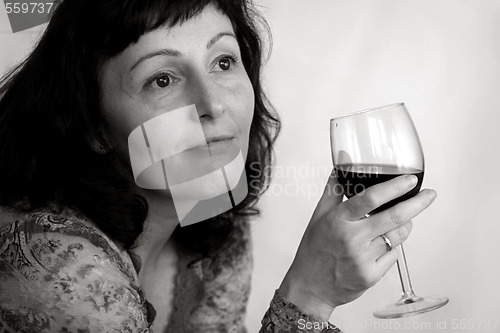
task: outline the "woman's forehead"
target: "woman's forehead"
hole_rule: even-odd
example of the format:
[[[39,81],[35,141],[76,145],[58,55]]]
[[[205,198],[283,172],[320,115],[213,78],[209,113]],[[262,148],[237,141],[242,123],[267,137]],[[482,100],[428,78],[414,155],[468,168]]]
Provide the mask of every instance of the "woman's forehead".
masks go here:
[[[220,33],[230,33],[234,34],[234,30],[231,22],[228,16],[218,9],[213,4],[209,4],[205,9],[195,16],[183,22],[170,27],[165,24],[154,30],[146,33],[140,37],[138,41],[131,45],[132,50],[144,52],[152,48],[158,47],[158,43],[173,49],[178,49],[182,52],[182,48],[188,48],[201,43],[206,44],[215,36]]]

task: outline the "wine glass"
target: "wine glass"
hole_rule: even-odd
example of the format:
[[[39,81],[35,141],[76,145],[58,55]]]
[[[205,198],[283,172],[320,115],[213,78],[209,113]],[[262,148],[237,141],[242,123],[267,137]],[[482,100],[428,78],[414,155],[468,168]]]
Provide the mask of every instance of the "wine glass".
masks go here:
[[[418,182],[414,189],[402,196],[379,207],[366,215],[371,215],[391,207],[400,202],[415,196],[420,190],[424,173],[424,154],[415,127],[403,102],[360,111],[352,114],[331,119],[330,123],[332,158],[337,179],[344,189],[344,194],[349,198],[369,187],[404,174],[411,174],[417,176]],[[413,291],[403,248],[402,244],[396,248],[399,256],[397,264],[402,288],[402,297],[395,303],[390,305],[379,311],[374,312],[374,316],[378,318],[399,318],[418,314],[437,309],[448,303],[448,298],[443,296],[419,297]]]

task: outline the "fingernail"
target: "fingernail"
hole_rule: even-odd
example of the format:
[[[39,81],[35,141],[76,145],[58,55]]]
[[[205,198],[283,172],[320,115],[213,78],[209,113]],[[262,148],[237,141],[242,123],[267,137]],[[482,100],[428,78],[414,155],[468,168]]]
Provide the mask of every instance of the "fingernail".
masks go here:
[[[405,178],[405,180],[409,186],[413,186],[417,184],[418,178],[414,175],[406,175]]]
[[[429,190],[429,196],[432,202],[437,196],[437,192],[433,190]]]

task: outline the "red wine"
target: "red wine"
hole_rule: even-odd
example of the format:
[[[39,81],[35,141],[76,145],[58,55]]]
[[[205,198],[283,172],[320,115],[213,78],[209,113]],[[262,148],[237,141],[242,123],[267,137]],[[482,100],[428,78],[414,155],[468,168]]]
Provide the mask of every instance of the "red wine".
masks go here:
[[[424,171],[416,169],[406,168],[398,168],[397,166],[383,165],[368,165],[358,164],[356,165],[340,165],[334,168],[336,176],[339,182],[343,187],[345,196],[349,198],[361,192],[365,189],[377,184],[387,181],[401,175],[408,174],[417,176],[418,180],[417,185],[407,193],[400,197],[388,202],[369,213],[374,214],[380,212],[414,196],[419,192],[423,181]]]

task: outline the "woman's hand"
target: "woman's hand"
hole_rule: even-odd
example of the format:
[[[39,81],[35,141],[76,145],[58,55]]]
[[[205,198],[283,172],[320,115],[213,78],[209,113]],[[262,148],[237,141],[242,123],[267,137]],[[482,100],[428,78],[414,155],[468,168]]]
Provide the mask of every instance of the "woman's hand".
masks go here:
[[[299,307],[302,311],[326,322],[336,306],[353,301],[378,282],[398,259],[397,251],[387,251],[386,245],[380,235],[385,234],[390,240],[394,248],[406,240],[412,228],[411,219],[428,207],[437,195],[433,190],[423,190],[414,197],[376,214],[366,217],[365,215],[385,203],[406,193],[416,185],[417,178],[413,176],[401,176],[373,186],[343,202],[341,187],[333,174],[332,174],[302,239],[294,260],[279,289],[280,294]]]

